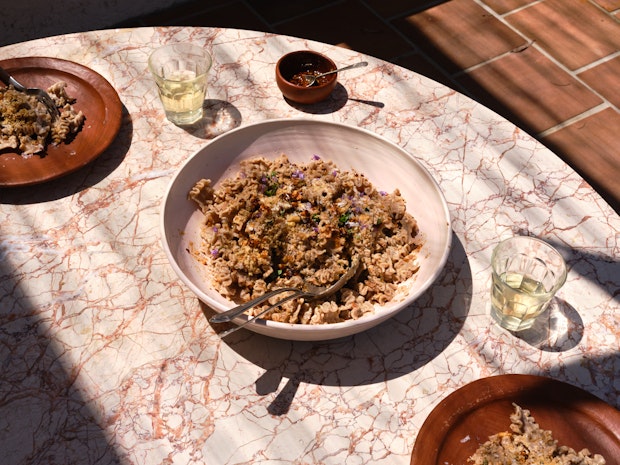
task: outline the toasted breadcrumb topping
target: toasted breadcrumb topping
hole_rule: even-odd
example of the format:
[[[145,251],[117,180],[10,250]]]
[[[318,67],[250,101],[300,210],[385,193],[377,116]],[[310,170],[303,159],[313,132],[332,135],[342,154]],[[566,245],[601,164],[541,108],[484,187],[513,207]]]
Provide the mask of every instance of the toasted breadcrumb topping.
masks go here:
[[[541,429],[528,410],[524,409],[514,403],[515,411],[510,417],[511,422],[510,431],[498,433],[490,437],[488,441],[481,445],[478,449],[468,460],[468,464],[479,465],[605,465],[605,460],[600,454],[591,454],[587,448],[578,452],[567,446],[558,446],[557,442],[553,437],[551,431]]]
[[[76,112],[73,107],[75,100],[68,96],[66,92],[67,85],[63,80],[51,86],[47,91],[61,114],[58,118],[53,119],[44,104],[39,101],[36,97],[16,90],[12,86],[0,88],[0,150],[9,149],[16,150],[26,157],[43,152],[49,143],[56,145],[70,140],[81,128],[85,119],[82,111]]]
[[[188,194],[205,215],[202,231],[202,242],[191,252],[212,271],[214,285],[221,294],[239,302],[244,302],[277,288],[288,287],[300,288],[305,284],[326,287],[337,281],[349,268],[355,255],[362,262],[355,276],[338,292],[324,301],[308,301],[296,299],[272,311],[266,318],[276,321],[301,324],[323,324],[355,319],[374,312],[375,304],[382,305],[394,298],[400,285],[415,275],[419,268],[417,256],[422,244],[415,219],[406,211],[405,202],[397,188],[391,193],[377,190],[362,173],[340,170],[335,164],[315,156],[307,164],[294,164],[284,155],[274,160],[259,158],[243,161],[238,177],[227,179],[214,188],[209,180],[199,180]],[[257,312],[265,307],[254,307],[251,311]]]

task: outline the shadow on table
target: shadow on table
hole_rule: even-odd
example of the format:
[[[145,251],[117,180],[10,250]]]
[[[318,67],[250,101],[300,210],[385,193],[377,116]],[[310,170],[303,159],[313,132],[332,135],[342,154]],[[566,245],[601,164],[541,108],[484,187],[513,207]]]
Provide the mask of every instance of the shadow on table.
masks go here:
[[[133,122],[127,110],[123,105],[123,119],[119,133],[109,147],[98,157],[90,163],[73,172],[61,177],[38,185],[6,188],[0,188],[0,204],[11,204],[18,205],[33,204],[56,200],[67,197],[96,185],[108,176],[120,166],[127,154],[133,138]]]
[[[384,103],[375,101],[350,98],[347,90],[342,84],[338,83],[330,96],[327,100],[313,104],[302,104],[294,102],[286,98],[283,99],[292,107],[302,112],[310,114],[328,114],[336,112],[346,105],[347,101],[352,101],[360,103],[380,109],[384,108]]]
[[[616,408],[620,410],[620,391],[617,384],[618,376],[618,368],[620,365],[620,352],[617,351],[609,354],[599,354],[595,356],[586,354],[580,357],[576,357],[566,364],[558,374],[552,377],[576,386],[585,385],[584,389],[594,395]]]
[[[578,345],[582,339],[584,334],[584,326],[583,321],[576,309],[563,299],[555,297],[543,314],[536,319],[534,325],[529,329],[523,331],[511,333],[516,337],[531,345],[541,350],[549,352],[563,352],[572,349]]]
[[[122,463],[113,446],[109,444],[102,427],[98,424],[96,412],[90,408],[98,402],[83,398],[80,382],[80,369],[68,372],[64,363],[72,348],[59,346],[50,339],[51,316],[38,313],[15,279],[10,260],[2,259],[0,263],[0,360],[0,438],[1,464],[101,464],[118,465]]]
[[[203,104],[203,118],[193,124],[182,127],[185,131],[194,136],[203,139],[212,139],[240,126],[242,122],[242,116],[238,108],[226,101],[215,99],[207,99]]]
[[[434,359],[449,345],[459,332],[468,313],[472,290],[472,275],[464,248],[453,233],[453,245],[445,267],[435,283],[416,301],[393,318],[363,333],[331,341],[319,342],[286,341],[255,334],[243,329],[227,337],[226,342],[241,356],[264,369],[265,373],[256,381],[257,392],[263,396],[277,391],[282,378],[288,378],[288,382],[267,410],[273,414],[282,414],[288,411],[300,383],[341,386],[356,386],[370,384],[400,377],[417,370]],[[203,309],[209,318],[212,310],[203,305]]]

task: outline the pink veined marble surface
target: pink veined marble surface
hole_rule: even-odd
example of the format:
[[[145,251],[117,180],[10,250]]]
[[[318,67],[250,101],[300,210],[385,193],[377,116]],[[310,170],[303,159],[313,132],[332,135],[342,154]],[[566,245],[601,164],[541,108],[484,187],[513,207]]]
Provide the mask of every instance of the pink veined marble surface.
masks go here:
[[[403,68],[348,50],[294,38],[248,31],[202,28],[148,28],[89,32],[42,39],[0,48],[0,59],[27,56],[51,56],[75,61],[101,73],[116,89],[124,106],[122,130],[110,148],[91,165],[60,180],[35,187],[0,190],[0,448],[3,464],[93,464],[408,464],[416,436],[427,415],[449,393],[475,379],[507,373],[528,373],[548,376],[583,388],[618,408],[620,384],[619,217],[586,183],[550,151],[504,119],[461,94]],[[179,282],[163,254],[159,229],[160,204],[171,177],[189,155],[220,133],[240,125],[282,117],[304,117],[345,123],[375,131],[421,160],[442,187],[452,215],[453,248],[444,271],[429,291],[412,306],[379,327],[352,337],[326,343],[289,342],[240,331],[222,341],[214,331],[195,296]],[[497,327],[489,316],[490,255],[496,241],[515,234],[534,234],[558,247],[568,262],[568,279],[551,311],[533,330],[517,335]],[[150,51],[163,43],[187,40],[207,47],[215,57],[209,83],[206,122],[188,131],[167,122],[146,65]],[[282,54],[306,47],[325,53],[342,66],[366,59],[370,66],[341,75],[340,85],[327,103],[305,108],[286,103],[274,84],[274,64]]]

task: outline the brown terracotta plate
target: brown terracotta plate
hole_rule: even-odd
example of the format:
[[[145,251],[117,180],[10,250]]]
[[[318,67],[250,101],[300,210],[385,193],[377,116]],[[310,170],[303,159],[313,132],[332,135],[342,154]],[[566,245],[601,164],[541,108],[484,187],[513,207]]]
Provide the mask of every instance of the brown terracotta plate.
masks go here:
[[[26,87],[39,87],[44,89],[61,80],[67,82],[67,94],[77,99],[74,108],[83,112],[86,118],[83,128],[69,144],[49,145],[43,154],[36,154],[29,158],[24,158],[18,153],[5,150],[0,151],[0,187],[10,187],[36,184],[54,179],[79,169],[95,159],[112,143],[120,128],[122,117],[122,105],[117,93],[107,80],[94,71],[82,65],[67,60],[45,57],[24,57],[0,61],[0,65]]]
[[[620,465],[620,411],[589,393],[571,385],[544,377],[529,375],[501,375],[478,380],[466,385],[447,396],[431,413],[425,421],[417,437],[411,459],[411,465],[466,465],[468,459],[489,436],[509,429],[510,422],[509,415],[514,412],[513,402],[530,411],[541,428],[551,430],[559,445],[569,446],[576,450],[587,448],[593,453],[604,455],[608,465]]]

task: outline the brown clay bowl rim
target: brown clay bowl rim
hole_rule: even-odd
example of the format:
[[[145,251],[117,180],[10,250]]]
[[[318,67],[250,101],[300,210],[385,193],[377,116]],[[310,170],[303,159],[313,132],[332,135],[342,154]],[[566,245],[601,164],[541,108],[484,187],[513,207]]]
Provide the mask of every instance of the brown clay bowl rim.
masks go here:
[[[434,408],[424,422],[417,436],[411,458],[410,465],[441,465],[447,463],[464,463],[489,436],[509,429],[510,421],[509,417],[514,411],[513,402],[529,410],[542,429],[550,430],[559,445],[567,445],[578,451],[586,447],[594,453],[601,453],[607,460],[608,465],[620,464],[616,459],[620,451],[620,412],[591,393],[573,385],[547,377],[527,374],[504,374],[475,380],[452,392]]]

